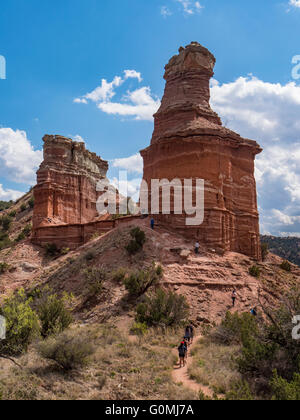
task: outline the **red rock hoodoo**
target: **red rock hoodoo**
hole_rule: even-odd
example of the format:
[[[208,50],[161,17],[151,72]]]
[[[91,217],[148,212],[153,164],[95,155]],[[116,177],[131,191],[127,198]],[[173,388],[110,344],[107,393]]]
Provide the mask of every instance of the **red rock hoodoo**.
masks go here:
[[[203,179],[205,183],[205,213],[204,222],[198,226],[186,226],[186,214],[175,214],[171,199],[171,214],[165,215],[160,211],[155,217],[158,223],[176,230],[194,240],[198,240],[212,247],[244,254],[260,260],[259,216],[257,206],[256,184],[254,174],[254,157],[263,150],[255,141],[245,139],[223,126],[219,116],[210,108],[210,80],[214,73],[215,58],[208,50],[195,42],[184,48],[180,48],[179,55],[174,56],[165,68],[166,87],[161,106],[155,116],[155,125],[151,146],[141,152],[144,162],[144,179],[149,185],[149,204],[151,200],[151,179],[171,181],[175,179]]]
[[[97,212],[96,205],[99,194],[96,190],[96,185],[98,181],[105,178],[108,168],[108,163],[93,153],[86,150],[84,143],[75,142],[70,139],[60,136],[49,136],[47,135],[43,138],[44,142],[44,160],[37,173],[37,184],[34,190],[35,204],[33,218],[33,236],[35,240],[39,240],[37,232],[42,232],[42,228],[76,224],[84,224],[92,221],[99,216]]]

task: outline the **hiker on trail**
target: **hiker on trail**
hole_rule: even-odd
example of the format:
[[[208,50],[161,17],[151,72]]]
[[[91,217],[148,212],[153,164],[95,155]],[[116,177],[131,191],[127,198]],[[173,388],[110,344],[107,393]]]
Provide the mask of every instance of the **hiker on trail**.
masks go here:
[[[151,224],[151,229],[154,230],[155,225],[155,221],[152,217],[150,224]]]
[[[256,307],[252,309],[251,309],[250,313],[255,317],[257,316],[257,308]]]
[[[237,293],[235,289],[234,289],[232,293],[232,299],[233,307],[235,307],[235,305],[237,297]]]
[[[185,341],[182,341],[179,347],[178,346],[179,358],[180,364],[180,368],[185,366],[186,360],[187,351],[187,347]]]
[[[186,327],[184,339],[187,343],[189,346],[190,342],[191,336],[189,327]]]
[[[197,241],[195,245],[195,254],[199,254],[200,245],[198,241]]]
[[[194,329],[192,325],[190,324],[188,327],[190,331],[190,343],[193,344],[194,334]]]

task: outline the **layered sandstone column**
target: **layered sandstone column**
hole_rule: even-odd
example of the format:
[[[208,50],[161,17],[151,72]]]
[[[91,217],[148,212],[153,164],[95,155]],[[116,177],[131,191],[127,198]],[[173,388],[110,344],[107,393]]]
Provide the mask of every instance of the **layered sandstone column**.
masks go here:
[[[151,179],[172,180],[179,178],[183,183],[183,179],[203,179],[205,183],[205,219],[200,226],[186,226],[187,214],[176,215],[172,206],[170,215],[162,214],[162,208],[155,217],[159,223],[177,230],[193,240],[198,240],[210,246],[242,253],[260,260],[259,217],[257,207],[256,183],[254,176],[254,166],[255,156],[263,150],[255,141],[242,138],[237,134],[223,127],[220,119],[210,106],[210,80],[214,73],[215,58],[209,51],[197,43],[193,43],[184,48],[180,48],[179,55],[173,57],[165,69],[166,88],[160,109],[155,115],[155,127],[150,147],[141,152],[144,162],[144,179],[149,185],[149,207],[151,202]]]
[[[38,228],[63,225],[76,224],[83,224],[93,221],[98,215],[96,208],[96,204],[99,194],[96,190],[97,182],[105,178],[108,168],[108,163],[93,153],[86,150],[84,143],[75,142],[70,139],[60,136],[49,136],[47,135],[43,138],[44,142],[44,160],[37,173],[37,184],[34,190],[35,204],[33,218],[33,229],[34,233]]]

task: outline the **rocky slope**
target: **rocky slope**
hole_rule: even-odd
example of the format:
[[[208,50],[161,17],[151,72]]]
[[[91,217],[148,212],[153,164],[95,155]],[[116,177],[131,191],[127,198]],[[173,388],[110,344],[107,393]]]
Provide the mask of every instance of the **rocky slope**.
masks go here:
[[[219,322],[231,307],[231,295],[233,288],[237,288],[238,296],[236,311],[246,311],[262,302],[272,303],[278,301],[283,291],[300,282],[300,269],[296,266],[292,266],[292,272],[288,273],[280,268],[281,258],[270,253],[266,262],[259,264],[261,272],[260,278],[255,278],[249,275],[249,268],[256,263],[248,257],[235,253],[218,254],[212,249],[202,248],[199,256],[194,255],[192,242],[159,226],[154,232],[148,227],[149,219],[132,222],[128,225],[114,230],[65,255],[47,256],[45,249],[34,245],[28,240],[23,241],[12,248],[0,251],[0,262],[6,262],[11,268],[0,276],[1,298],[20,287],[28,289],[38,286],[46,285],[58,292],[66,291],[75,295],[74,308],[78,319],[88,322],[99,322],[128,315],[134,307],[128,306],[125,299],[126,293],[124,286],[112,279],[111,273],[121,267],[130,270],[149,268],[153,262],[161,263],[165,271],[161,286],[186,296],[191,308],[191,317],[195,324]],[[108,274],[103,293],[95,299],[88,299],[89,282],[86,269],[101,268]],[[129,257],[125,248],[129,241],[131,226],[140,226],[146,233],[147,241],[142,252],[134,257]]]

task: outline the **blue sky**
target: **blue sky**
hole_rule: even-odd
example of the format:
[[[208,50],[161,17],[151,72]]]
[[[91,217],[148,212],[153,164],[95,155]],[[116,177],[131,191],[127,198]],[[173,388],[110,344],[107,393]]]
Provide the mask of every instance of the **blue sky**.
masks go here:
[[[164,90],[163,69],[171,56],[177,53],[178,47],[196,40],[212,51],[217,59],[212,97],[212,104],[228,126],[259,141],[266,151],[257,166],[259,197],[263,231],[276,234],[300,234],[300,175],[298,171],[300,164],[300,118],[300,80],[292,80],[292,58],[300,54],[300,0],[253,0],[249,2],[236,0],[127,0],[11,0],[0,5],[0,55],[5,57],[7,66],[7,79],[0,82],[0,199],[7,199],[27,190],[34,181],[34,172],[41,159],[42,139],[44,133],[83,137],[90,149],[108,160],[132,157],[126,161],[117,160],[112,165],[130,167],[133,179],[140,177],[136,153],[149,144],[153,128],[152,115]],[[116,169],[111,171],[111,177],[116,175]]]

